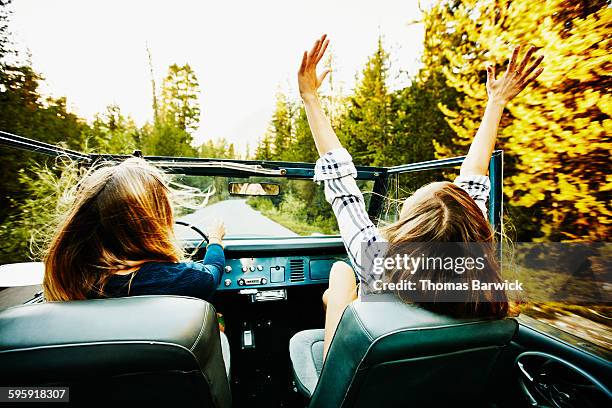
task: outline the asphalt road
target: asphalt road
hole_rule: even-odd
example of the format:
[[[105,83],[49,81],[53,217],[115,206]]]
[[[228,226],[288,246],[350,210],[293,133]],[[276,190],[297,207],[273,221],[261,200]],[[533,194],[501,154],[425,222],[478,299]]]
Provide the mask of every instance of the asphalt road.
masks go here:
[[[180,220],[187,222],[201,229],[205,232],[209,223],[217,217],[223,220],[225,224],[227,236],[298,236],[296,233],[286,228],[280,224],[268,218],[248,205],[245,200],[237,199],[233,199],[215,203],[188,215],[180,218]],[[175,229],[177,238],[182,239],[196,239],[200,236],[191,229],[178,225]]]

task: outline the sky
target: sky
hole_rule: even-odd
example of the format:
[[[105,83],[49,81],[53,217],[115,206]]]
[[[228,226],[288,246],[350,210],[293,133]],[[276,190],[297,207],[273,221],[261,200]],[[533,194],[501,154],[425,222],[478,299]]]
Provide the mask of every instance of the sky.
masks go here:
[[[323,33],[328,34],[335,62],[334,78],[346,94],[355,86],[355,77],[375,50],[378,36],[382,34],[385,47],[391,54],[390,87],[397,88],[406,84],[419,67],[423,36],[422,25],[412,23],[421,17],[417,0],[244,0],[205,1],[185,0],[161,1],[123,0],[14,0],[12,6],[13,12],[11,29],[17,48],[30,54],[32,65],[45,79],[41,89],[45,95],[66,96],[70,110],[89,120],[110,104],[117,104],[140,125],[152,119],[150,74],[146,50],[147,44],[152,54],[154,74],[159,85],[169,65],[189,63],[196,73],[200,86],[201,121],[194,135],[196,144],[223,137],[234,143],[244,152],[247,144],[253,149],[268,127],[279,89],[297,98],[296,74],[302,53]]]

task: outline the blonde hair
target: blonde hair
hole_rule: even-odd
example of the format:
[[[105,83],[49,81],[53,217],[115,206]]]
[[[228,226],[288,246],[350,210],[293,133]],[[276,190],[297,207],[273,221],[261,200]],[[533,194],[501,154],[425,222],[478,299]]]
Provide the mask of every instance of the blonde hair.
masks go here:
[[[467,272],[457,277],[467,283],[476,278],[489,282],[502,282],[500,268],[495,256],[495,238],[494,231],[473,199],[461,188],[449,181],[427,186],[433,191],[403,209],[398,221],[384,228],[382,232],[390,244],[389,256],[401,249],[402,244],[417,243],[419,253],[440,251],[440,246],[428,244],[434,242],[464,243],[475,242],[480,243],[482,250],[486,253],[487,264],[485,269],[475,276],[475,272]],[[402,291],[397,293],[404,301],[418,303],[427,308],[441,313],[458,316],[473,316],[504,317],[508,312],[507,295],[502,291],[487,291],[469,292],[462,303],[446,302],[420,301],[424,299],[432,299],[441,298],[440,293],[429,293],[426,289],[415,293]],[[429,279],[433,282],[442,282],[446,279],[444,275],[433,271],[424,270],[415,275],[402,269],[393,276],[393,280]]]
[[[106,282],[118,270],[134,267],[150,261],[167,262],[177,262],[184,256],[174,236],[174,216],[170,196],[169,181],[163,172],[140,158],[130,158],[116,165],[104,165],[91,169],[75,188],[75,197],[69,209],[59,224],[48,247],[44,258],[45,270],[43,285],[46,299],[52,301],[85,299],[93,295],[103,295]]]

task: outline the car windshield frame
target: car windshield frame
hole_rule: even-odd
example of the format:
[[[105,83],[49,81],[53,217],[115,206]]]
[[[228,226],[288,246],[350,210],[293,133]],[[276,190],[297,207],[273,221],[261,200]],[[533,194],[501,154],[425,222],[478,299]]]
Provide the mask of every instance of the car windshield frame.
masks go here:
[[[143,158],[170,174],[179,174],[189,176],[214,176],[237,177],[264,176],[272,178],[313,179],[315,163],[259,160],[209,158],[163,156],[143,156],[141,151],[137,150],[130,155],[98,154],[80,152],[12,134],[8,132],[0,131],[0,145],[11,147],[57,157],[66,157],[86,165],[92,165],[101,161],[121,161],[134,156]],[[394,177],[399,174],[432,170],[456,168],[464,161],[465,155],[451,158],[440,159],[389,167],[363,166],[356,166],[357,173],[356,180],[374,180],[371,198],[367,209],[369,217],[373,220],[377,220],[381,214]],[[496,232],[501,231],[503,186],[503,150],[495,150],[492,155],[489,167],[489,177],[491,181],[491,190],[489,200],[489,221]],[[400,199],[396,195],[393,199]]]

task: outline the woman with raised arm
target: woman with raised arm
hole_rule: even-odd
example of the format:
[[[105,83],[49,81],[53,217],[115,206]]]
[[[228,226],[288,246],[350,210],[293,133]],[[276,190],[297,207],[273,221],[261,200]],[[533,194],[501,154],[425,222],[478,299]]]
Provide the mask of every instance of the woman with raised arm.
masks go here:
[[[357,173],[350,154],[343,148],[320,104],[317,93],[329,70],[318,75],[316,69],[330,42],[324,34],[308,52],[304,52],[298,74],[299,91],[304,103],[309,123],[320,158],[315,166],[315,181],[324,183],[326,198],[332,206],[352,267],[344,263],[336,263],[330,273],[329,288],[323,296],[326,312],[324,351],[325,356],[343,312],[347,305],[357,298],[355,271],[361,278],[365,273],[363,261],[380,241],[391,244],[435,242],[470,242],[493,243],[494,234],[486,218],[486,202],[489,195],[490,182],[487,176],[490,158],[494,149],[498,127],[505,105],[540,75],[543,69],[538,67],[544,57],[533,59],[534,47],[529,48],[522,60],[518,62],[521,46],[514,49],[505,73],[497,80],[493,66],[487,67],[487,85],[488,100],[482,121],[460,170],[460,175],[452,182],[435,182],[422,187],[404,202],[398,221],[379,231],[367,214],[363,197],[355,181]],[[478,294],[480,301],[466,301],[462,303],[413,301],[423,307],[439,313],[461,317],[500,318],[506,316],[509,307],[504,291],[491,292]],[[494,257],[490,257],[491,263],[479,277],[489,282],[502,281],[499,270],[494,263]],[[475,276],[465,272],[460,278],[467,281]],[[474,299],[469,292],[464,299]],[[398,276],[399,280],[411,276]],[[429,276],[435,282],[437,276]]]

